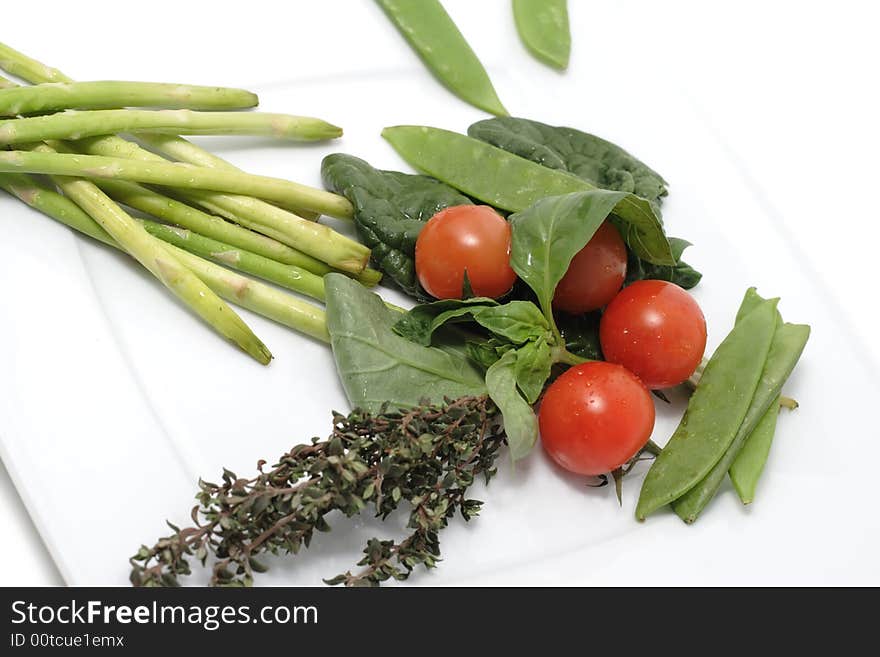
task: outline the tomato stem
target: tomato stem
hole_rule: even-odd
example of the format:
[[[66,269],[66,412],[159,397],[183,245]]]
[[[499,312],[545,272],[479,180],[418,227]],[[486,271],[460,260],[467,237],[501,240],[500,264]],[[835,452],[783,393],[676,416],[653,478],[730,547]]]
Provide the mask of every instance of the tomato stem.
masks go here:
[[[554,348],[553,355],[554,362],[561,363],[573,366],[589,362],[595,362],[591,359],[583,358],[567,350],[564,346]]]

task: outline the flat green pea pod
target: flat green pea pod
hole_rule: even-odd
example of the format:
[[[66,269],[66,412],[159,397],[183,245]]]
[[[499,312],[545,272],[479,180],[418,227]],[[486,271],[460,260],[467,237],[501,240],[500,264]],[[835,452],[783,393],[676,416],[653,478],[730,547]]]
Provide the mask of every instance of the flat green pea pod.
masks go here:
[[[502,104],[485,69],[453,21],[438,0],[376,0],[424,63],[447,88],[462,99],[480,109],[496,115],[507,115],[508,113]]]
[[[779,397],[768,409],[744,444],[729,470],[729,475],[735,489],[743,504],[749,504],[753,501],[758,481],[766,463],[774,436],[779,412]]]
[[[433,127],[404,125],[384,128],[382,135],[410,165],[471,197],[510,212],[521,212],[539,200],[551,196],[594,190],[596,186],[568,172],[549,168],[472,137]],[[627,244],[640,258],[659,265],[675,265],[676,261],[656,210],[650,202],[633,194],[625,194],[614,207],[613,214],[623,222],[622,230]]]
[[[778,326],[775,332],[761,377],[748,411],[734,439],[725,453],[703,480],[692,488],[673,503],[674,511],[687,523],[693,523],[705,507],[713,498],[743,446],[773,403],[779,396],[782,386],[795,366],[806,344],[810,330],[807,325],[783,324],[777,319]]]
[[[571,40],[567,8],[567,0],[513,0],[513,12],[519,36],[529,51],[539,60],[553,67],[560,69],[567,68],[570,54]]]
[[[776,299],[761,304],[739,322],[719,346],[708,362],[698,385],[690,400],[683,419],[665,447],[655,460],[643,483],[635,516],[642,521],[651,513],[677,499],[704,479],[729,448],[743,422],[760,381],[775,330],[777,320]]]

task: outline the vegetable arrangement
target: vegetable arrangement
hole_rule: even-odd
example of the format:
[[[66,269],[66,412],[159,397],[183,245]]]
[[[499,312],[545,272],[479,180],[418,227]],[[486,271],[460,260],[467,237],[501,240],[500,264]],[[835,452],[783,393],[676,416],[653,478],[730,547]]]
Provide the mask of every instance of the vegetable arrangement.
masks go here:
[[[538,442],[561,469],[617,484],[641,459],[655,458],[643,484],[635,513],[639,521],[667,505],[687,523],[694,522],[729,476],[743,504],[753,502],[776,427],[783,389],[809,338],[809,326],[783,323],[775,300],[747,290],[731,332],[706,361],[707,320],[689,292],[703,276],[681,259],[689,241],[667,235],[660,211],[668,186],[661,175],[617,145],[579,130],[504,115],[478,121],[463,134],[424,125],[386,127],[381,135],[419,174],[380,170],[352,154],[335,153],[322,160],[324,191],[279,178],[249,174],[178,136],[182,134],[258,135],[304,142],[337,138],[342,129],[317,118],[227,110],[256,107],[257,96],[240,89],[123,81],[76,82],[0,43],[0,67],[34,86],[0,79],[0,163],[0,187],[51,218],[134,257],[216,331],[261,363],[268,364],[272,354],[224,300],[251,310],[330,345],[352,413],[335,415],[331,437],[295,447],[250,480],[224,469],[221,485],[202,481],[191,527],[179,529],[131,557],[131,583],[140,586],[177,586],[194,560],[212,567],[212,585],[250,585],[264,567],[259,554],[297,553],[317,532],[330,530],[325,516],[335,510],[350,518],[368,508],[383,519],[407,502],[411,534],[400,541],[370,539],[357,570],[325,581],[352,586],[406,579],[416,566],[434,567],[440,557],[438,534],[457,512],[468,520],[482,504],[465,496],[478,475],[489,481],[504,443],[514,461],[527,457]],[[378,0],[379,4],[437,77],[463,99],[492,114],[507,115],[484,69],[438,1]],[[523,43],[542,61],[563,70],[569,61],[567,3],[513,0],[514,17]],[[693,389],[682,421],[663,449],[651,440],[655,419],[654,394],[679,384]],[[369,290],[383,276],[419,303],[407,311],[393,306]],[[321,214],[354,221],[361,243],[315,221]],[[325,304],[325,309],[276,288],[277,285]],[[134,218],[121,204],[156,218]]]

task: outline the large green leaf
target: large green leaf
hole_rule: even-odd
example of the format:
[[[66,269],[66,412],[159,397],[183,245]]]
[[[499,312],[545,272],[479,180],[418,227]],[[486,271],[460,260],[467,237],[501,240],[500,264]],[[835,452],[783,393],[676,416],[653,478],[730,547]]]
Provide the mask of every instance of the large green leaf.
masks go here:
[[[453,398],[487,393],[482,373],[461,351],[421,346],[393,332],[392,327],[400,315],[395,311],[388,309],[380,298],[357,282],[341,274],[328,274],[325,278],[327,324],[338,372],[351,405],[375,412],[387,401],[394,407],[410,407],[418,405],[425,399],[438,403],[446,397]]]
[[[512,227],[511,266],[519,276],[535,293],[546,316],[550,317],[552,299],[557,285],[567,271],[573,257],[582,249],[626,193],[596,189],[541,199],[526,210],[509,217]]]
[[[597,136],[568,127],[558,127],[523,118],[508,117],[480,120],[469,127],[468,135],[552,169],[568,171],[600,188],[628,192],[657,203],[667,194],[666,182],[658,173],[620,147]]]
[[[430,177],[375,169],[363,160],[353,156],[337,153],[325,157],[322,163],[322,179],[327,188],[346,197],[355,206],[354,220],[361,239],[371,250],[373,263],[406,292],[420,298],[426,298],[415,277],[414,256],[416,240],[424,224],[437,212],[447,207],[472,203],[470,199],[448,186]]]
[[[538,435],[538,421],[533,409],[520,394],[517,388],[516,371],[517,351],[508,351],[489,368],[486,374],[486,383],[491,398],[501,412],[512,458],[516,460],[525,457],[534,445]]]

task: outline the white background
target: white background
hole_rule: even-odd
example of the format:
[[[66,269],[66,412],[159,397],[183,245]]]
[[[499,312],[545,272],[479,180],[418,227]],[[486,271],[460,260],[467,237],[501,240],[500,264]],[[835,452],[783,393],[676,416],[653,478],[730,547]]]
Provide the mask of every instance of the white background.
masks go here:
[[[875,3],[743,2],[732,3],[636,2],[601,3],[587,0],[570,0],[573,46],[571,69],[564,76],[545,70],[551,85],[589,85],[591,69],[616,70],[635,86],[643,79],[662,80],[670,95],[686,94],[715,129],[762,198],[766,211],[782,219],[794,248],[821,273],[820,280],[803,280],[804,286],[825,286],[834,292],[840,312],[858,329],[866,359],[880,360],[875,324],[874,254],[880,235],[877,193],[880,103],[876,91],[880,44]],[[245,86],[352,69],[368,71],[412,55],[375,6],[367,0],[336,1],[336,11],[316,11],[310,2],[185,3],[152,0],[147,7],[139,6],[137,19],[126,18],[125,2],[81,2],[5,3],[2,40],[81,79],[147,79]],[[0,526],[2,530],[0,585],[61,584],[60,579],[4,470],[0,475]],[[515,57],[522,67],[541,67],[522,55],[506,0],[450,1],[444,3],[474,48],[488,65]],[[644,113],[664,102],[663,93],[645,98]],[[583,107],[585,129],[589,129],[589,107]],[[852,459],[871,459],[869,454],[853,454]],[[863,430],[876,433],[874,424]]]

